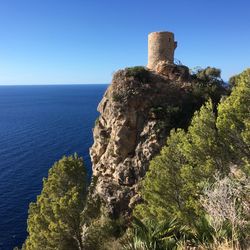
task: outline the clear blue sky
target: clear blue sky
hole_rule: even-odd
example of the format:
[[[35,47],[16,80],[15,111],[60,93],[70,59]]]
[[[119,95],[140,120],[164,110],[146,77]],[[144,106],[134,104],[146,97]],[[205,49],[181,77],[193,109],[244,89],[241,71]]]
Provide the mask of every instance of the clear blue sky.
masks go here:
[[[222,75],[224,79],[250,66],[250,0],[181,0],[177,1],[159,0],[126,0],[122,1],[116,0],[0,0],[0,84],[34,84],[87,83],[105,83],[110,82],[114,70],[128,66],[139,65],[147,65],[147,33],[154,31],[168,30],[174,32],[178,45],[175,56],[184,64],[190,67],[201,66],[214,66],[222,69]]]

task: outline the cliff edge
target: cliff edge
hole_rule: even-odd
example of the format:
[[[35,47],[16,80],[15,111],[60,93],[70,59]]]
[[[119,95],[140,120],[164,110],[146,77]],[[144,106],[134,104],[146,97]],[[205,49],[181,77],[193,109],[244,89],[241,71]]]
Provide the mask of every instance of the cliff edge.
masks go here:
[[[191,85],[189,71],[186,66],[163,63],[158,65],[157,71],[150,71],[143,67],[126,68],[115,73],[111,83],[98,107],[100,115],[96,122],[93,132],[94,138],[94,143],[90,150],[93,172],[93,177],[96,178],[96,184],[93,195],[98,196],[104,206],[106,211],[111,218],[117,218],[122,215],[128,216],[131,212],[134,206],[140,199],[138,192],[138,182],[145,174],[148,169],[150,160],[157,154],[165,143],[170,130],[175,127],[186,127],[197,105],[192,105]]]

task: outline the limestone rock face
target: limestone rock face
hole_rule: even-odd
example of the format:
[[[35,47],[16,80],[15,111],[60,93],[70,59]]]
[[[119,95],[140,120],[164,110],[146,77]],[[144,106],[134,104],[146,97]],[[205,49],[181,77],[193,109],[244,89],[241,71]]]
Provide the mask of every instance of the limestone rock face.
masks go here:
[[[157,154],[165,143],[171,127],[173,127],[171,123],[172,115],[171,110],[182,105],[187,93],[182,89],[183,82],[174,81],[165,74],[158,74],[144,69],[134,70],[125,69],[119,71],[115,74],[111,83],[98,107],[100,114],[93,131],[94,139],[94,143],[90,150],[93,168],[93,176],[97,177],[97,181],[95,191],[95,195],[99,196],[104,204],[106,209],[111,217],[115,218],[123,214],[128,216],[134,206],[140,199],[137,194],[138,188],[138,183],[144,176],[148,169],[150,160]]]

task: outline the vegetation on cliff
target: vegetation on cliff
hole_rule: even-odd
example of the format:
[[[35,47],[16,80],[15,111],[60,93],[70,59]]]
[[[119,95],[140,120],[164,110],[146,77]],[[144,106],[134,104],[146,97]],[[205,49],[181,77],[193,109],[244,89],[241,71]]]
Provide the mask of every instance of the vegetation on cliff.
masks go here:
[[[229,93],[220,77],[220,70],[210,67],[198,70],[185,79],[179,75],[186,68],[176,69],[179,77],[173,81],[163,75],[158,75],[149,71],[142,67],[135,67],[119,71],[115,74],[112,85],[103,100],[100,107],[102,114],[96,123],[94,134],[97,144],[95,149],[104,152],[103,145],[108,154],[100,160],[94,153],[93,164],[102,163],[97,167],[87,192],[86,172],[82,159],[77,156],[64,157],[50,169],[48,178],[44,180],[43,190],[36,202],[30,204],[28,223],[28,236],[22,249],[57,249],[102,250],[117,249],[138,250],[189,249],[193,247],[197,249],[220,249],[222,246],[235,249],[248,249],[250,230],[250,160],[250,69],[233,78],[232,91],[227,97],[223,96]],[[148,172],[146,166],[151,158]],[[126,164],[119,162],[123,157]],[[142,167],[135,168],[135,163]],[[132,137],[134,143],[130,146]],[[159,153],[159,148],[164,145]],[[114,130],[114,122],[117,126]]]
[[[64,157],[53,165],[53,166],[49,171],[48,178],[43,180],[43,188],[41,194],[37,197],[37,201],[30,204],[28,220],[28,236],[22,248],[26,250],[55,249],[82,249],[81,240],[80,215],[85,205],[87,184],[86,177],[86,170],[83,163],[83,160],[76,155],[68,157]]]
[[[207,247],[218,249],[220,244],[227,244],[238,249],[246,248],[249,241],[250,213],[250,202],[249,198],[250,190],[249,172],[250,168],[250,92],[250,70],[246,70],[240,75],[236,77],[235,85],[230,96],[221,101],[215,114],[211,101],[207,102],[194,116],[187,132],[180,129],[172,131],[166,145],[161,151],[160,155],[153,159],[145,178],[141,185],[141,194],[144,202],[136,207],[134,214],[144,222],[153,221],[155,226],[163,223],[174,218],[184,226],[188,226],[189,232],[185,237],[176,242],[175,247],[182,243],[195,246],[201,244]],[[160,247],[150,249],[167,249],[169,238],[164,238],[166,226],[157,240],[167,243]],[[197,227],[205,222],[208,227],[197,234]],[[203,241],[197,240],[205,233],[210,233],[212,237],[205,237]],[[138,249],[148,249],[146,248],[134,248]],[[172,237],[177,238],[173,233]],[[215,177],[219,175],[221,178]]]
[[[203,104],[205,100],[212,99],[214,103],[218,103],[220,100],[222,95],[228,94],[229,90],[225,88],[225,84],[223,80],[221,78],[221,70],[217,68],[211,67],[207,67],[203,69],[201,68],[196,69],[192,72],[191,77],[193,83],[192,86],[192,94],[195,98],[198,103]]]

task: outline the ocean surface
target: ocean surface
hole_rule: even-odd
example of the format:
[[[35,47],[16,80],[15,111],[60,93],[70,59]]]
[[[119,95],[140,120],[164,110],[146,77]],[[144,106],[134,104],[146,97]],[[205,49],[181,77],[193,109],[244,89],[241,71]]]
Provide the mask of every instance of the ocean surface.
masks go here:
[[[41,192],[42,184],[42,179],[47,176],[48,170],[52,165],[64,155],[69,155],[76,152],[83,157],[87,166],[89,172],[91,175],[91,166],[89,156],[89,147],[93,144],[92,129],[98,115],[97,106],[107,88],[107,85],[92,85],[66,85],[34,86],[0,86],[0,250],[12,250],[14,246],[21,246],[27,234],[26,229],[26,224],[28,208],[29,203],[36,200],[36,196]]]

